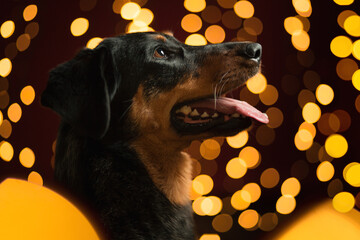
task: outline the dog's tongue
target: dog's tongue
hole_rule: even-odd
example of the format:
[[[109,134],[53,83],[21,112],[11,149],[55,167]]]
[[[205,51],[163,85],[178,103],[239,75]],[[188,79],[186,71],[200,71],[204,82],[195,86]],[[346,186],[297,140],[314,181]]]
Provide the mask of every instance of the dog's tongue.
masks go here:
[[[237,113],[242,115],[248,117],[252,118],[260,122],[265,124],[269,123],[269,119],[267,115],[266,114],[261,112],[257,109],[246,102],[238,100],[232,98],[222,97],[221,97],[216,99],[216,100],[211,98],[199,101],[200,102],[194,102],[194,103],[190,105],[194,108],[198,107],[203,108],[207,108],[214,109],[219,112],[226,114],[232,114]]]

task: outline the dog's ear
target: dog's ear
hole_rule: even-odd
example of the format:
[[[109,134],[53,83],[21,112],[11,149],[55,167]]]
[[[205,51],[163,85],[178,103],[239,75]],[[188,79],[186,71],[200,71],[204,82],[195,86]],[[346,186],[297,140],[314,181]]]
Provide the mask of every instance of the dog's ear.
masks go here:
[[[48,84],[41,98],[41,103],[45,106],[51,108],[61,116],[62,120],[73,126],[79,134],[89,136],[96,139],[103,137],[107,131],[110,123],[110,102],[115,93],[120,81],[120,75],[114,62],[114,58],[112,54],[110,42],[105,40],[96,49],[83,49],[77,54],[75,58],[58,66],[50,72]]]

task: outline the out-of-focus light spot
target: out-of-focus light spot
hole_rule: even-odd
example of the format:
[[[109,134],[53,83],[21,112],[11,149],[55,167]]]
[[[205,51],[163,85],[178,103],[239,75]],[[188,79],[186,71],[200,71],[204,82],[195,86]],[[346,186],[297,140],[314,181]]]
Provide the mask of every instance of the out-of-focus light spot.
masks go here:
[[[355,100],[355,105],[356,109],[360,114],[360,94]]]
[[[211,160],[212,160],[218,157],[220,153],[221,149],[220,150],[220,145],[216,140],[212,139],[206,139],[200,146],[200,153],[204,159]]]
[[[222,17],[222,22],[224,25],[226,27],[230,29],[236,29],[240,28],[242,23],[242,19],[237,16],[234,11],[230,10],[224,13]]]
[[[260,198],[261,194],[261,189],[259,185],[255,183],[249,183],[245,185],[242,190],[244,190],[248,192],[250,194],[251,198],[251,203],[255,202]]]
[[[335,158],[339,158],[343,157],[346,153],[348,149],[348,144],[345,138],[342,136],[338,134],[333,134],[326,139],[325,144],[325,149],[327,153],[328,154],[332,157]]]
[[[296,134],[294,138],[294,142],[297,149],[301,151],[304,151],[310,148],[313,142],[313,138],[311,133],[306,129],[300,129]]]
[[[355,1],[353,0],[335,0],[333,1],[339,5],[349,5],[353,3]]]
[[[352,77],[352,83],[355,88],[360,91],[360,70],[356,70],[358,71],[355,71]]]
[[[332,53],[336,56],[340,58],[344,58],[349,56],[351,54],[353,46],[352,40],[349,38],[345,36],[337,36],[331,41],[330,45],[330,49]]]
[[[206,1],[204,0],[185,0],[184,2],[184,6],[188,11],[193,12],[200,12],[205,9],[206,5]]]
[[[198,239],[201,240],[219,240],[221,239],[219,235],[217,234],[204,234]]]
[[[304,122],[299,126],[299,131],[303,129],[307,130],[311,135],[313,139],[314,137],[315,139],[316,133],[316,129],[314,125],[310,123]]]
[[[349,58],[344,58],[346,59],[341,59],[338,63],[336,67],[336,71],[339,77],[344,80],[351,80],[354,72],[359,69],[358,66],[358,65],[354,60]]]
[[[330,163],[333,159],[333,157],[329,156],[325,149],[325,146],[324,146],[320,147],[320,148],[318,152],[318,158],[320,162],[329,161]]]
[[[247,170],[247,168],[246,164],[244,160],[240,158],[233,158],[227,163],[226,168],[227,175],[234,179],[238,179],[242,177],[246,174]]]
[[[220,214],[213,219],[212,224],[213,228],[218,232],[224,233],[229,231],[233,225],[233,221],[232,217],[228,214]]]
[[[254,168],[255,168],[260,164],[261,160],[261,156],[257,149],[253,148],[255,147],[247,146],[241,150],[239,154],[239,158],[245,161],[246,165],[246,167],[251,169]]]
[[[237,33],[237,41],[247,41],[256,42],[257,40],[257,36],[252,35],[246,32],[244,28],[241,28]]]
[[[342,191],[343,191],[343,184],[341,180],[339,179],[335,179],[331,181],[328,186],[327,190],[329,197],[333,198],[335,195]]]
[[[311,15],[312,11],[311,3],[310,0],[292,0],[293,5],[295,9],[298,14],[304,17],[309,17]]]
[[[356,162],[355,162],[348,164],[344,169],[343,174],[344,178],[351,186],[356,187],[360,187],[360,163]]]
[[[238,222],[240,226],[246,229],[250,229],[255,227],[258,223],[259,219],[259,215],[255,210],[249,209],[241,213],[239,217]]]
[[[356,40],[353,44],[352,53],[354,57],[358,60],[360,60],[360,40]]]
[[[112,5],[112,9],[115,14],[120,14],[121,7],[126,3],[126,0],[115,0]]]
[[[87,42],[86,47],[92,49],[96,48],[97,47],[99,43],[103,41],[103,39],[99,37],[95,37],[93,38],[92,38]]]
[[[15,123],[19,121],[21,117],[22,113],[22,111],[20,105],[16,103],[13,103],[13,104],[9,106],[8,111],[8,117],[11,121]]]
[[[338,16],[337,21],[340,27],[344,28],[344,23],[346,19],[350,16],[355,15],[357,15],[354,11],[350,10],[345,10],[341,12]]]
[[[249,207],[249,206],[251,202],[251,197],[250,193],[244,190],[239,190],[232,195],[231,200],[231,204],[233,207],[234,208],[238,210],[243,210]]]
[[[3,22],[0,28],[0,33],[3,38],[9,38],[14,33],[15,29],[15,23],[12,21],[10,20]]]
[[[19,157],[20,162],[24,167],[29,168],[30,168],[34,165],[35,161],[35,155],[33,151],[29,148],[25,148],[20,152]]]
[[[202,195],[205,195],[211,192],[213,188],[214,184],[212,179],[210,176],[206,175],[203,174],[196,177],[194,179],[192,183],[192,188],[193,186],[194,191]]]
[[[29,21],[33,20],[36,16],[38,11],[38,9],[36,5],[33,4],[28,6],[24,9],[23,13],[23,17],[25,21]]]
[[[0,127],[2,125],[3,121],[3,115],[0,109]]]
[[[267,105],[269,106],[274,104],[278,99],[278,94],[279,96],[277,89],[272,85],[267,85],[264,91],[259,94],[259,97],[263,104]]]
[[[259,95],[251,92],[249,90],[247,87],[245,87],[241,89],[240,94],[240,98],[238,99],[242,99],[244,101],[248,102],[250,105],[255,106],[259,103]]]
[[[35,97],[35,91],[33,87],[29,85],[28,85],[21,90],[20,94],[20,98],[22,102],[26,105],[29,105],[34,101]]]
[[[72,22],[70,26],[70,30],[73,36],[80,36],[84,34],[85,34],[89,27],[89,21],[85,18],[77,18]]]
[[[260,73],[258,74],[257,74],[253,77],[249,79],[246,83],[247,88],[253,93],[257,94],[261,93],[266,90],[267,85],[267,81],[264,75]]]
[[[296,201],[294,197],[295,196],[289,195],[283,195],[277,200],[276,207],[277,212],[278,212],[285,215],[285,214],[289,214],[294,211],[294,210],[296,206]]]
[[[326,135],[330,135],[336,132],[340,129],[340,121],[338,117],[335,114],[331,113],[326,113],[324,114],[323,114],[317,124],[319,130],[322,134]]]
[[[257,128],[255,137],[258,143],[263,146],[267,146],[273,143],[275,139],[275,133],[274,129],[271,128],[266,125],[261,125],[261,126]]]
[[[326,182],[330,180],[331,180],[334,175],[335,171],[334,167],[330,162],[326,161],[323,162],[318,165],[316,173],[318,179],[322,182]]]
[[[315,102],[316,99],[315,96],[312,91],[306,89],[302,89],[304,90],[301,90],[298,96],[298,103],[301,108],[303,108],[307,103],[311,102]]]
[[[280,127],[283,122],[283,114],[280,109],[274,107],[270,107],[266,112],[269,118],[269,123],[266,125],[269,126],[271,128],[276,128]]]
[[[36,22],[32,22],[28,24],[25,28],[25,33],[29,35],[31,39],[35,38],[37,35],[39,31],[39,24]]]
[[[154,14],[153,13],[150,9],[144,8],[142,8],[138,16],[134,18],[134,24],[140,27],[144,27],[150,25],[154,18]]]
[[[206,29],[205,34],[206,39],[211,43],[220,43],[224,41],[225,39],[225,32],[223,28],[218,25],[214,25],[210,26]]]
[[[320,83],[320,77],[318,73],[314,71],[310,70],[309,70],[305,72],[303,76],[303,80],[305,87],[309,89],[310,90],[314,91]]]
[[[184,16],[181,22],[181,25],[184,30],[188,32],[196,32],[200,30],[202,26],[202,21],[200,17],[198,15],[194,14],[186,14],[188,15]]]
[[[221,11],[217,6],[209,5],[211,6],[207,6],[201,13],[201,17],[203,18],[203,20],[211,24],[213,24],[219,22],[221,19]]]
[[[193,211],[198,215],[200,216],[204,216],[207,215],[203,212],[202,207],[202,202],[207,198],[205,197],[199,197],[195,199],[192,204]]]
[[[207,40],[206,39],[203,35],[199,34],[192,34],[188,36],[185,41],[185,44],[193,46],[200,46],[205,45],[207,44]]]
[[[353,209],[353,208],[355,205],[355,199],[353,195],[351,193],[347,192],[340,192],[333,198],[332,202],[334,209],[338,211],[339,212],[344,213],[348,212]]]
[[[5,78],[6,77],[9,75],[12,69],[12,64],[10,60],[11,59],[5,58],[4,58],[0,60],[0,76]]]
[[[294,197],[298,195],[300,191],[301,187],[299,180],[293,177],[291,178],[289,178],[284,181],[281,187],[281,191],[282,195],[290,195]]]
[[[271,188],[275,187],[278,183],[280,178],[280,176],[277,170],[273,168],[268,168],[261,174],[260,181],[261,185],[266,188]]]
[[[236,0],[217,0],[218,4],[223,8],[233,8],[234,4],[238,1]]]
[[[28,182],[30,182],[38,185],[43,186],[43,179],[40,174],[34,171],[32,171],[28,176]]]
[[[240,148],[244,146],[247,142],[249,137],[248,134],[248,132],[245,130],[232,137],[226,137],[227,143],[233,148]]]
[[[249,33],[250,35],[254,35],[257,36],[261,34],[263,30],[263,25],[260,19],[259,19],[255,17],[251,17],[253,18],[246,19],[244,22],[244,27],[245,31]]]
[[[347,18],[344,23],[344,28],[348,34],[355,37],[359,37],[360,35],[360,16],[356,15],[352,15]]]
[[[305,51],[309,48],[310,44],[310,38],[307,32],[303,31],[298,31],[294,33],[291,38],[292,43],[295,48],[300,51]]]
[[[292,35],[297,32],[301,32],[299,31],[303,30],[303,24],[300,20],[299,18],[293,17],[289,17],[284,20],[284,27],[287,32],[291,35]]]
[[[0,142],[0,156],[4,161],[8,162],[12,160],[14,152],[12,145],[8,142],[7,141],[4,141]]]
[[[205,198],[201,205],[203,211],[206,215],[210,216],[214,216],[218,214],[222,209],[223,204],[222,203],[221,199],[215,196],[210,196],[210,197]]]
[[[143,32],[153,32],[154,30],[154,29],[148,26],[140,27],[134,24],[134,22],[130,22],[127,26],[126,29],[126,33]]]
[[[332,88],[329,85],[325,84],[321,84],[317,87],[316,92],[316,97],[319,102],[323,105],[327,105],[331,103],[334,98],[334,92]]]
[[[234,6],[234,10],[237,15],[242,18],[250,18],[254,15],[254,11],[255,11],[254,7],[251,2],[250,2],[246,0],[241,0],[237,2],[236,2]]]
[[[267,213],[262,216],[261,217],[259,223],[259,228],[264,231],[271,231],[277,226],[278,222],[278,216],[274,213]]]
[[[5,119],[0,126],[0,136],[1,136],[6,139],[9,138],[12,132],[12,127],[10,121],[9,121],[6,119]]]
[[[24,51],[29,47],[30,43],[31,40],[30,35],[25,33],[25,34],[20,35],[17,39],[16,44],[18,51],[22,52],[23,51]]]
[[[303,107],[302,114],[305,121],[309,123],[313,123],[317,122],[320,118],[321,114],[321,110],[319,106],[317,104],[310,102]]]
[[[133,2],[126,2],[121,8],[120,13],[123,19],[130,20],[134,19],[140,14],[141,8],[137,3]]]

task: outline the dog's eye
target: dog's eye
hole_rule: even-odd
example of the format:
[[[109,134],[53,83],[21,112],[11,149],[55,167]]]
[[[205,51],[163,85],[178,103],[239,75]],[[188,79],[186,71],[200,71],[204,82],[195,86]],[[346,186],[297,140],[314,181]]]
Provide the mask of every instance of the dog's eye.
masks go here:
[[[164,49],[160,48],[157,48],[154,53],[154,57],[162,59],[167,58],[167,55]]]

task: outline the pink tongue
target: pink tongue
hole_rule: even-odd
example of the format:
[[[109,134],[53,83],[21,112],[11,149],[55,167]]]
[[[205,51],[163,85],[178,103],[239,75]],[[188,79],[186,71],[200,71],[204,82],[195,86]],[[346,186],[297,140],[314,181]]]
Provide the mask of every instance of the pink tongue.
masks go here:
[[[207,99],[191,104],[191,108],[195,108],[199,107],[204,108],[216,109],[216,111],[226,114],[229,114],[238,113],[244,116],[253,118],[260,122],[267,124],[269,121],[268,116],[246,102],[230,98],[225,97],[221,97],[215,100],[216,99]]]

